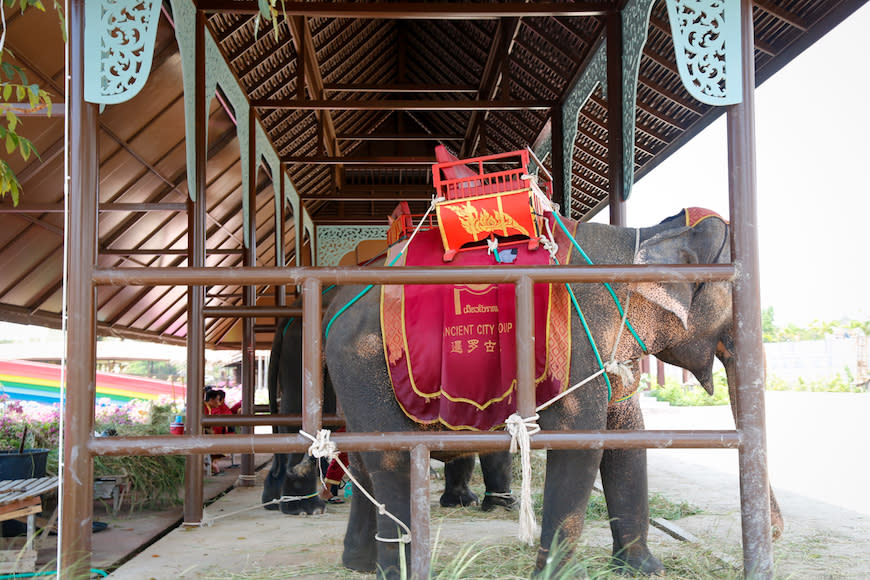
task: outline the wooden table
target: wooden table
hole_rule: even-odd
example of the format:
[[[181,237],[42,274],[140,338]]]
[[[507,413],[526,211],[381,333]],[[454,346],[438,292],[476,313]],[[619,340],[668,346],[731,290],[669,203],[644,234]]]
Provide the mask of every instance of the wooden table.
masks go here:
[[[0,550],[0,573],[34,572],[37,554],[33,542],[36,530],[35,523],[36,514],[42,512],[41,495],[58,487],[58,476],[47,477],[28,479],[4,480],[0,481],[0,522],[13,519],[27,518],[27,533],[23,547],[19,549],[5,550]]]

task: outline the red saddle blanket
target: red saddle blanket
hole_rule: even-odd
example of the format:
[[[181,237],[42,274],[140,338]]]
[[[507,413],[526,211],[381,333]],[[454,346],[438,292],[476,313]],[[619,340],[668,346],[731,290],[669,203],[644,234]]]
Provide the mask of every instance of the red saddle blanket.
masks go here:
[[[503,426],[507,417],[516,410],[516,351],[515,288],[513,284],[497,285],[383,285],[381,296],[381,325],[387,364],[396,397],[405,414],[418,423],[429,424],[439,422],[451,429],[489,430]],[[568,387],[570,364],[570,298],[564,285],[536,284],[534,288],[536,379],[536,398],[540,404]],[[443,266],[441,238],[437,230],[419,231],[405,254],[394,265],[421,266]],[[524,243],[511,247],[518,254],[514,265],[550,264],[549,254],[543,247],[531,252]],[[495,258],[484,249],[459,252],[452,265],[457,266],[495,265]],[[558,262],[567,263],[571,248],[570,241],[558,235]],[[391,263],[403,246],[402,241],[391,248],[387,263]]]

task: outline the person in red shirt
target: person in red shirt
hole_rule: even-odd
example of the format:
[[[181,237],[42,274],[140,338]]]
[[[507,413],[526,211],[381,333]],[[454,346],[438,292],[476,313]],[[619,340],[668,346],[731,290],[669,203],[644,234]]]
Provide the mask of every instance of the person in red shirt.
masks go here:
[[[209,415],[228,415],[233,414],[225,402],[225,392],[220,389],[208,389],[205,395],[205,407]],[[212,462],[212,474],[216,475],[223,472],[214,461],[224,456],[216,453],[211,456]],[[215,426],[210,428],[210,432],[214,434],[224,434],[228,433],[230,428],[223,426]]]
[[[221,389],[212,389],[206,392],[205,399],[205,404],[209,415],[229,415],[233,414],[229,407],[225,404],[225,392]],[[224,434],[228,432],[228,428],[223,426],[216,426],[212,428],[212,433],[217,434]]]
[[[333,459],[330,463],[324,476],[324,484],[319,495],[321,499],[325,500],[329,503],[344,503],[340,490],[344,487],[342,483],[345,476],[344,470],[342,469],[337,460]],[[340,452],[338,458],[346,467],[348,464],[348,454],[345,452]]]
[[[338,461],[334,459],[330,462],[323,477],[323,485],[318,497],[328,502],[336,504],[345,502],[340,492],[344,485],[345,472],[339,464],[339,460],[345,466],[349,466],[349,460],[348,453],[344,452],[340,452],[338,456]],[[341,427],[335,432],[344,432],[345,428]]]

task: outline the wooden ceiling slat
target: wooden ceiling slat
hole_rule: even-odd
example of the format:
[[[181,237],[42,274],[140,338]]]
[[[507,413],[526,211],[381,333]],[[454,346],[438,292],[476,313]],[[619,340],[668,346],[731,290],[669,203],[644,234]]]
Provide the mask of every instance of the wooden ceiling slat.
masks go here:
[[[580,1],[568,3],[550,2],[521,3],[515,2],[484,3],[434,2],[419,3],[402,1],[386,3],[324,2],[282,2],[281,12],[289,16],[303,15],[330,18],[397,19],[494,19],[502,17],[532,17],[561,16],[565,17],[602,16],[617,10],[621,3],[614,1],[608,6],[599,1],[584,2]],[[198,8],[209,13],[218,12],[236,14],[259,14],[258,2],[247,0],[198,0]]]

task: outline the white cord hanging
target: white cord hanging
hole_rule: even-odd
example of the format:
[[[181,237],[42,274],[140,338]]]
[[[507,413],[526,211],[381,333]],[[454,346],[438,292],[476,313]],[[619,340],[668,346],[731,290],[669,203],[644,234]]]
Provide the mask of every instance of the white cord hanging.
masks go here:
[[[540,415],[536,414],[525,419],[515,412],[506,420],[506,429],[511,435],[510,453],[516,453],[519,447],[521,459],[521,488],[519,518],[519,528],[518,535],[519,539],[529,545],[533,545],[536,537],[536,523],[532,506],[531,491],[530,436],[540,431],[540,426],[536,423]]]

